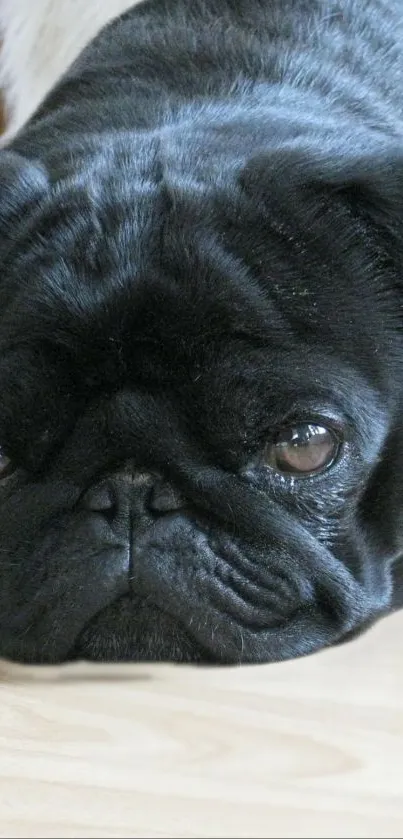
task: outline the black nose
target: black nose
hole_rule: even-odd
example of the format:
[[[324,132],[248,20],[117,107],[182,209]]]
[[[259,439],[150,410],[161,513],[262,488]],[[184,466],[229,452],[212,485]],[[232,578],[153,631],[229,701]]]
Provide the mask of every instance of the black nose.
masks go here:
[[[184,505],[183,500],[178,492],[168,483],[159,477],[146,473],[127,470],[104,479],[87,490],[82,499],[82,507],[89,511],[107,514],[109,516],[121,515],[126,512],[138,516],[149,514],[160,515],[180,510]]]

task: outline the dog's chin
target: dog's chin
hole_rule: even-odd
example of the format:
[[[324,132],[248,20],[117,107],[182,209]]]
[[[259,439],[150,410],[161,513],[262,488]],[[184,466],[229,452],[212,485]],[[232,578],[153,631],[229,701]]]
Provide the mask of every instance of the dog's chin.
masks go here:
[[[177,620],[154,605],[131,596],[125,596],[115,601],[96,615],[82,630],[69,657],[70,660],[88,660],[102,662],[147,662],[154,661],[165,662],[212,663],[211,659],[190,636]]]

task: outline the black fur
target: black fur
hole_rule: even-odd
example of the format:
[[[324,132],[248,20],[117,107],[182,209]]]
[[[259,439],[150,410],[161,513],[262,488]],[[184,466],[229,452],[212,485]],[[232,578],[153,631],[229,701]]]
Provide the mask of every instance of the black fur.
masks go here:
[[[0,655],[26,661],[55,662],[73,658],[239,662],[264,662],[305,654],[351,637],[400,603],[399,580],[402,549],[403,433],[402,427],[403,341],[403,10],[400,0],[148,0],[108,26],[77,60],[26,127],[0,155],[0,448],[18,468],[0,483]],[[342,440],[339,458],[329,470],[304,479],[283,475],[262,461],[262,452],[284,423],[315,421],[333,426]]]

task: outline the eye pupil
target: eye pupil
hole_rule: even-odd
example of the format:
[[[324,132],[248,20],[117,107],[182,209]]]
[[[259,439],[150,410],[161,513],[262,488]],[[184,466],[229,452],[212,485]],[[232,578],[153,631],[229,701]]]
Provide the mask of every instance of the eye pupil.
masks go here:
[[[334,433],[326,427],[312,423],[304,423],[282,429],[277,435],[274,441],[269,446],[266,452],[266,463],[281,472],[306,475],[321,471],[330,466],[335,460],[339,446],[338,442]]]

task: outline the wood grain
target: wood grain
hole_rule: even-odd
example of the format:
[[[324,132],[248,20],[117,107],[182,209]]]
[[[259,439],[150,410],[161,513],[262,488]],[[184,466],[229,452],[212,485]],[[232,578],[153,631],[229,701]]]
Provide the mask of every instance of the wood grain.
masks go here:
[[[74,666],[53,669],[15,668],[0,664],[0,836],[7,837],[403,837],[403,613],[385,620],[364,637],[348,645],[302,660],[279,665],[224,669],[159,666]]]

